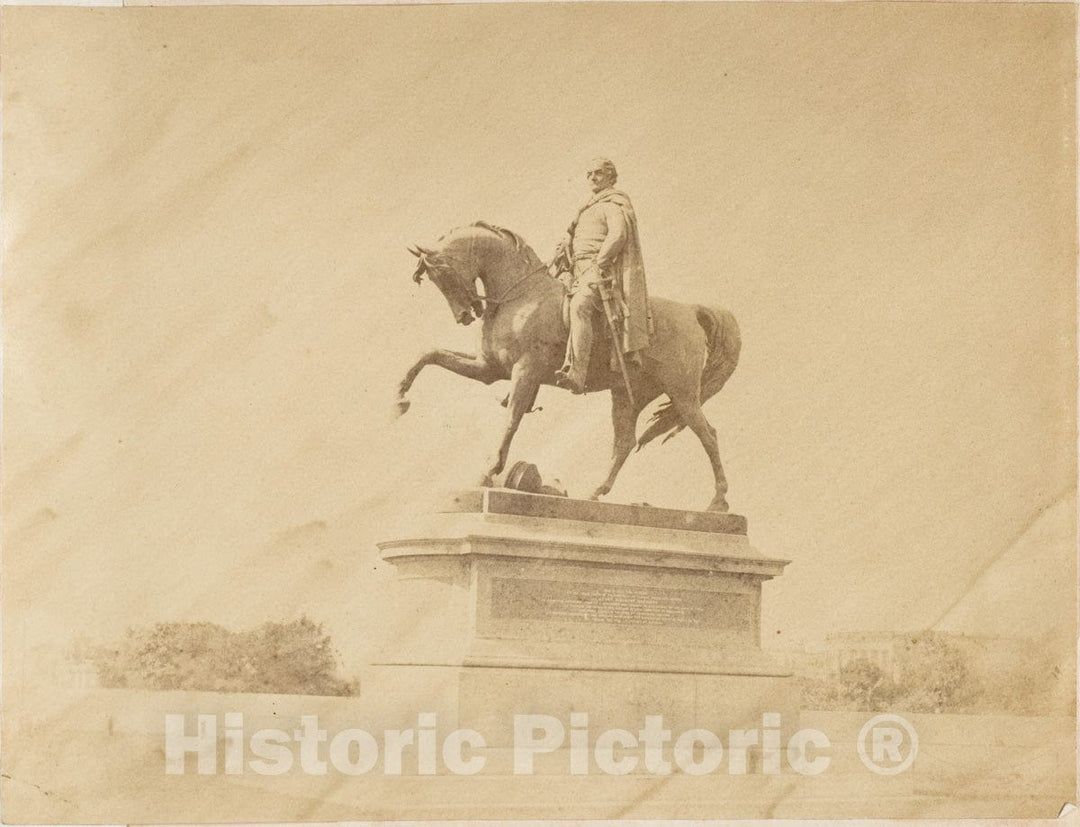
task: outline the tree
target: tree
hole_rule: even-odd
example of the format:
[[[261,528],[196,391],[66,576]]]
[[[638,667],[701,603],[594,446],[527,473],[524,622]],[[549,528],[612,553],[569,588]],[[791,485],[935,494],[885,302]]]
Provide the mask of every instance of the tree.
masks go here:
[[[836,681],[838,698],[846,708],[864,711],[879,711],[894,694],[894,686],[889,678],[878,665],[864,659],[850,661],[841,668]]]
[[[249,667],[255,686],[266,687],[255,691],[277,691],[272,687],[289,686],[303,694],[350,694],[342,691],[342,681],[337,676],[338,662],[329,637],[323,633],[323,628],[306,618],[288,623],[267,623],[241,636],[235,647],[245,655],[245,665]]]
[[[971,678],[964,653],[954,644],[941,635],[928,632],[908,637],[895,653],[900,678],[898,682],[903,695],[905,708],[915,712],[922,711],[931,712],[954,711],[979,692]]]
[[[266,623],[252,630],[236,633],[212,623],[160,623],[150,627],[128,629],[120,644],[92,648],[91,653],[102,686],[163,690],[175,689],[296,694],[351,695],[354,687],[338,676],[338,660],[330,639],[319,625],[303,617],[288,623]]]

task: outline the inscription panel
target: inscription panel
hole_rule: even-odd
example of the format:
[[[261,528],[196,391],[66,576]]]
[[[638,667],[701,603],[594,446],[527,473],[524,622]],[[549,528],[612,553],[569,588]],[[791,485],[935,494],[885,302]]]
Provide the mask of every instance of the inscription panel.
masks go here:
[[[491,582],[491,612],[493,618],[504,619],[591,623],[748,631],[755,628],[755,605],[753,597],[747,594],[582,582],[509,578],[493,578]]]

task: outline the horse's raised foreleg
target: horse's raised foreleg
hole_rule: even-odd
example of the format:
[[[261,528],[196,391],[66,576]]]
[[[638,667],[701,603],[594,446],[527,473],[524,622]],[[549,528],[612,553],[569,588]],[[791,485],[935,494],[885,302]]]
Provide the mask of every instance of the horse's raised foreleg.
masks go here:
[[[632,403],[624,388],[618,385],[611,390],[612,398],[613,445],[611,464],[605,481],[592,492],[590,499],[595,500],[609,493],[621,468],[635,445],[636,439],[636,423],[641,411],[655,398],[656,393],[652,391],[646,393],[642,387],[635,387],[635,399]]]
[[[703,414],[700,404],[696,399],[686,399],[679,396],[672,396],[672,402],[684,422],[696,435],[705,449],[711,463],[715,480],[715,496],[708,507],[708,511],[728,512],[726,497],[728,486],[719,455],[716,433]]]
[[[495,476],[504,470],[508,457],[510,446],[524,414],[528,412],[535,401],[540,383],[527,363],[517,362],[511,371],[511,382],[508,397],[506,425],[498,451],[491,461],[487,471],[480,480],[481,486],[491,486]]]
[[[427,365],[435,365],[462,376],[489,384],[505,377],[496,366],[490,364],[483,356],[442,349],[434,349],[422,355],[409,370],[399,385],[397,401],[397,416],[403,415],[411,405],[406,396],[417,376]]]

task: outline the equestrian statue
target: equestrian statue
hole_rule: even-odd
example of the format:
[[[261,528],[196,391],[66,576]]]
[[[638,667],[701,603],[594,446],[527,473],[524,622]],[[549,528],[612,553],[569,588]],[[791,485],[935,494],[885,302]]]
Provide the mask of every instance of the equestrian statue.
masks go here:
[[[524,414],[531,410],[541,384],[557,385],[576,393],[611,390],[614,438],[611,462],[606,479],[591,493],[592,500],[608,493],[630,452],[663,435],[667,439],[689,426],[706,450],[715,478],[715,493],[708,510],[727,512],[727,483],[719,455],[716,433],[703,414],[702,404],[720,391],[737,366],[741,345],[739,327],[730,311],[648,296],[635,216],[628,195],[614,188],[617,174],[610,160],[597,159],[586,172],[593,193],[572,222],[550,265],[544,263],[517,233],[482,221],[450,231],[431,247],[411,246],[409,250],[419,261],[412,278],[419,284],[425,275],[440,289],[456,321],[464,326],[482,318],[480,350],[474,354],[442,349],[428,351],[409,369],[398,388],[397,412],[408,411],[407,393],[424,366],[437,365],[462,376],[489,384],[507,378],[511,385],[506,399],[507,419],[501,442],[479,484],[489,487],[505,467],[511,443]],[[640,437],[636,436],[637,421],[644,408],[661,395],[667,395]]]

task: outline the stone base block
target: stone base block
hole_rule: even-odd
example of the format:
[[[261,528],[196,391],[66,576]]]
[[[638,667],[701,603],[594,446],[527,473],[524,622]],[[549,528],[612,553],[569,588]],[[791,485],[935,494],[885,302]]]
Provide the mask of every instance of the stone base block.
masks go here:
[[[381,728],[416,728],[418,714],[433,713],[442,732],[465,728],[479,732],[494,757],[514,748],[516,716],[540,716],[569,743],[571,730],[587,729],[590,743],[609,729],[638,734],[649,717],[661,719],[674,738],[689,730],[708,730],[725,742],[730,729],[761,730],[766,715],[770,726],[796,727],[799,703],[792,674],[760,649],[762,583],[782,573],[787,561],[766,558],[749,544],[745,519],[740,516],[603,504],[504,490],[465,491],[451,497],[441,511],[412,521],[397,538],[379,544],[383,556],[399,570],[386,629],[387,645],[365,674],[363,696]],[[566,772],[567,752],[554,751],[543,760],[555,772]]]
[[[709,674],[664,674],[624,671],[390,665],[370,669],[363,694],[369,725],[394,729],[416,727],[419,713],[434,713],[441,732],[468,727],[482,734],[489,748],[513,747],[515,715],[551,716],[560,722],[569,738],[573,714],[585,713],[591,742],[604,730],[623,729],[636,733],[645,725],[645,716],[660,716],[674,737],[690,729],[706,729],[717,734],[726,743],[728,730],[761,728],[764,714],[778,714],[781,731],[798,729],[799,698],[796,684],[789,677]]]
[[[384,558],[396,565],[399,575],[387,629],[388,645],[376,663],[405,665],[515,667],[763,676],[787,675],[760,650],[761,583],[780,574],[787,561],[765,558],[748,543],[744,517],[594,503],[502,490],[468,491],[451,498],[444,511],[414,522],[408,535],[379,544]]]

